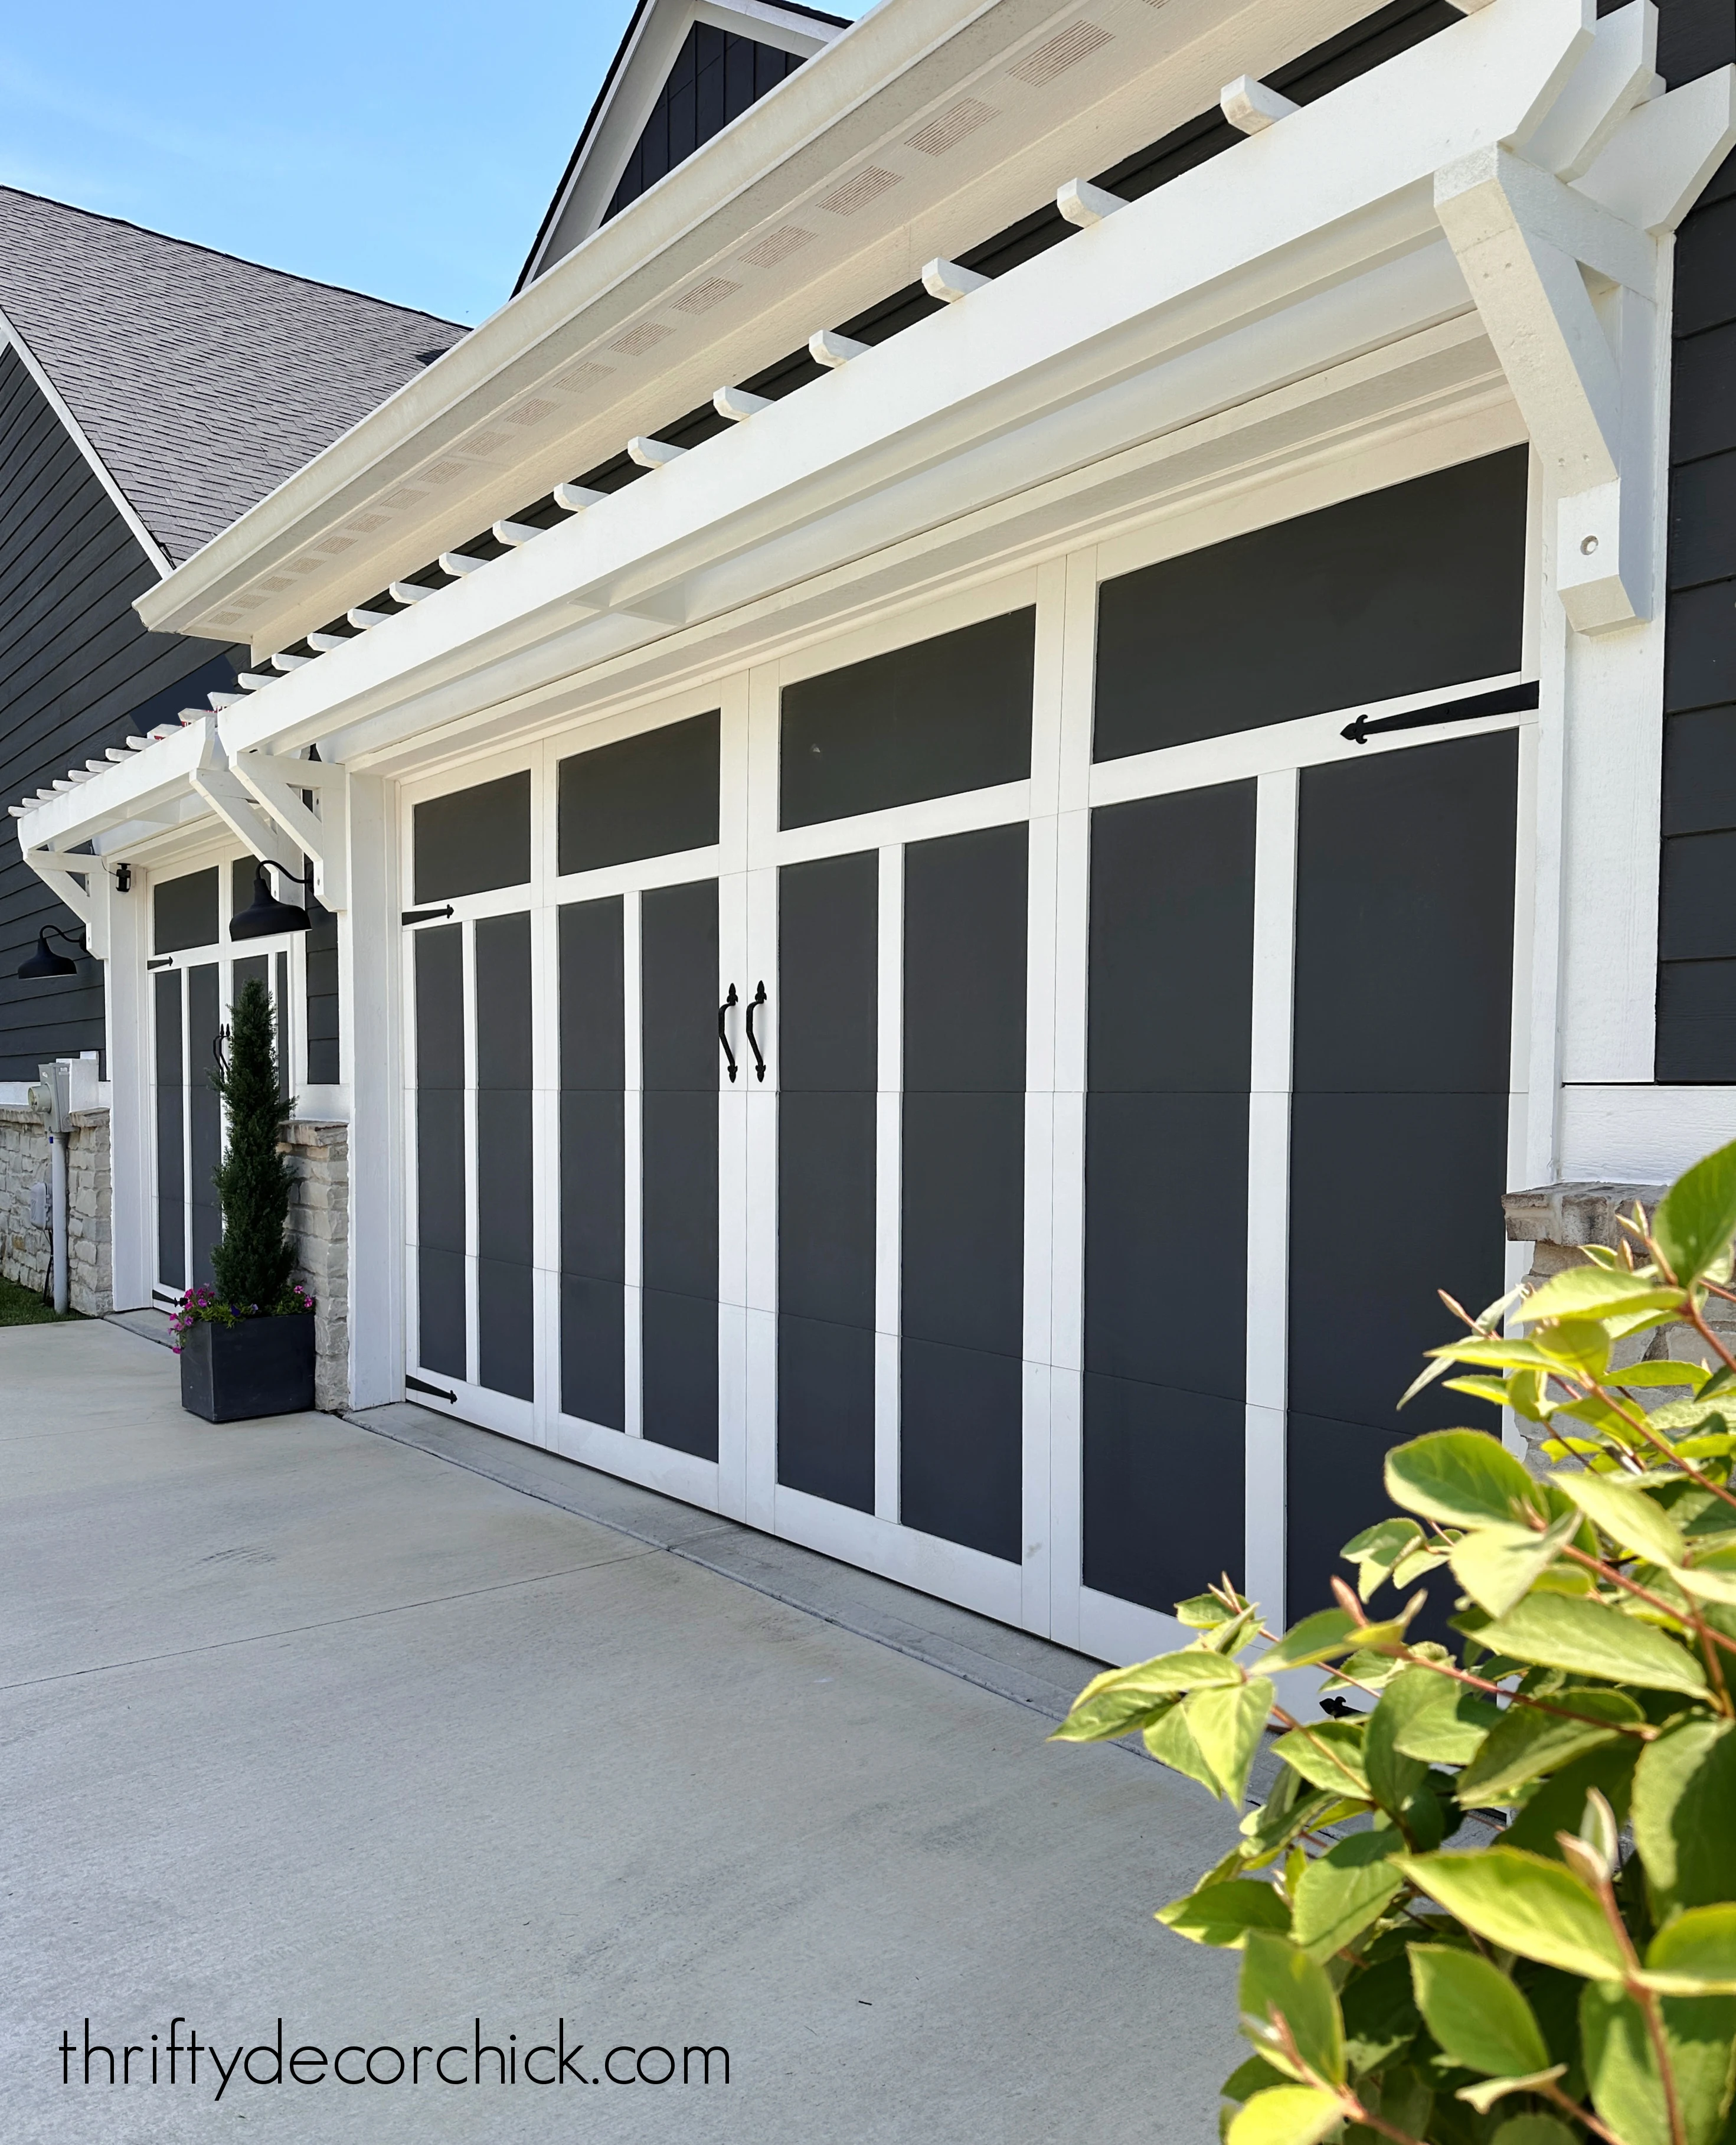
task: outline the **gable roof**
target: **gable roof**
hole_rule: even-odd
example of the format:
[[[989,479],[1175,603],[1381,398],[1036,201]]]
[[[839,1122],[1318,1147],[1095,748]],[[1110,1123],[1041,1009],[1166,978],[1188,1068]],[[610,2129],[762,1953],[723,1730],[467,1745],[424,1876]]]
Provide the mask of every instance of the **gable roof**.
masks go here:
[[[639,0],[515,288],[515,295],[819,51],[851,27],[851,21],[790,0]]]
[[[160,567],[180,563],[338,437],[468,331],[458,324],[272,269],[21,191],[0,186],[0,335],[8,331],[147,546]]]

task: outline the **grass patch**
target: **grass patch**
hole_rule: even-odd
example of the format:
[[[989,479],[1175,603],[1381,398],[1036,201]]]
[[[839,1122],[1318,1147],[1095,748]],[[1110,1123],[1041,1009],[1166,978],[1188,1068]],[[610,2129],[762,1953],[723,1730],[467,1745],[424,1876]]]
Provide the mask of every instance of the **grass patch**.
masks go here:
[[[38,1290],[0,1276],[0,1326],[52,1322],[79,1318],[82,1315],[69,1310],[67,1313],[57,1315],[49,1305],[45,1304]]]

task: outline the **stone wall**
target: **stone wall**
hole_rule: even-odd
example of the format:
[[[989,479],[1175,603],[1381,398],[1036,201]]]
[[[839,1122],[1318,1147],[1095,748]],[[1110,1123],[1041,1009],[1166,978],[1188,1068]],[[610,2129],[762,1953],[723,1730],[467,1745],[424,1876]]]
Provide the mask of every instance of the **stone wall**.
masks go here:
[[[347,1126],[342,1122],[292,1120],[287,1127],[281,1150],[288,1156],[294,1180],[291,1195],[290,1231],[297,1248],[297,1266],[293,1277],[310,1291],[316,1302],[316,1406],[332,1411],[348,1406],[348,1195]]]
[[[112,1308],[109,1114],[106,1109],[76,1112],[70,1118],[67,1146],[68,1194],[68,1287],[71,1307],[87,1316],[101,1316]],[[50,1262],[50,1231],[30,1225],[30,1187],[50,1178],[50,1142],[42,1121],[33,1110],[0,1105],[0,1273],[36,1290],[46,1286]]]

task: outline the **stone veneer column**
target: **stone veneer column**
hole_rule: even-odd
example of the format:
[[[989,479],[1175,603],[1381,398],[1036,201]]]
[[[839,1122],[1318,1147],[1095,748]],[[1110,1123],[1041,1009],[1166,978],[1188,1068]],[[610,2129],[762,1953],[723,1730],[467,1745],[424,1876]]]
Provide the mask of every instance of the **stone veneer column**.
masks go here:
[[[297,1265],[294,1277],[311,1292],[316,1303],[316,1406],[333,1411],[349,1406],[349,1195],[348,1126],[343,1122],[292,1120],[286,1127],[281,1151],[289,1157],[293,1177],[288,1229],[296,1247]]]
[[[70,1119],[67,1141],[69,1301],[72,1309],[87,1316],[102,1316],[112,1308],[109,1114],[106,1109],[76,1112]],[[50,1178],[50,1141],[42,1119],[33,1109],[0,1105],[0,1274],[37,1290],[46,1283],[49,1263],[50,1232],[30,1226],[30,1187]]]

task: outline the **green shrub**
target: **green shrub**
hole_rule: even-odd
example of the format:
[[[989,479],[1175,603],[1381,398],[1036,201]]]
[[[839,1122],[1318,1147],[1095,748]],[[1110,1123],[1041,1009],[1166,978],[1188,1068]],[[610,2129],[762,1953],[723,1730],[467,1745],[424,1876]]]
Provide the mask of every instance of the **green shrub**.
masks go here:
[[[1636,1207],[1624,1244],[1491,1306],[1432,1358],[1411,1393],[1448,1371],[1447,1389],[1503,1404],[1549,1431],[1540,1479],[1485,1432],[1449,1429],[1393,1449],[1385,1466],[1394,1515],[1346,1545],[1358,1583],[1276,1640],[1228,1582],[1176,1609],[1198,1636],[1181,1650],[1095,1679],[1057,1734],[1081,1742],[1141,1733],[1152,1755],[1239,1807],[1264,1730],[1276,1725],[1276,1784],[1241,1819],[1239,1844],[1157,1918],[1194,1942],[1241,1949],[1241,2028],[1256,2050],[1224,2085],[1228,2145],[1310,2145],[1334,2136],[1455,2145],[1570,2145],[1584,2132],[1618,2145],[1736,2145],[1731,2106],[1736,2037],[1736,1362],[1705,1319],[1709,1295],[1731,1301],[1736,1144],[1690,1169],[1647,1219]],[[1434,1573],[1456,1588],[1458,1651],[1405,1635],[1427,1590],[1405,1591]],[[1299,1699],[1278,1704],[1278,1674],[1319,1669],[1326,1690],[1360,1694],[1366,1709],[1324,1719]],[[1701,1360],[1614,1362],[1618,1344],[1669,1324],[1691,1328]]]
[[[221,1237],[211,1253],[215,1287],[196,1286],[186,1291],[171,1325],[177,1354],[187,1331],[199,1322],[235,1326],[251,1317],[296,1313],[313,1309],[312,1297],[290,1280],[296,1250],[286,1237],[291,1177],[278,1142],[293,1107],[281,1089],[271,997],[259,981],[248,980],[233,1005],[226,1060],[211,1081],[224,1107],[228,1138],[223,1161],[213,1175],[221,1218]]]

